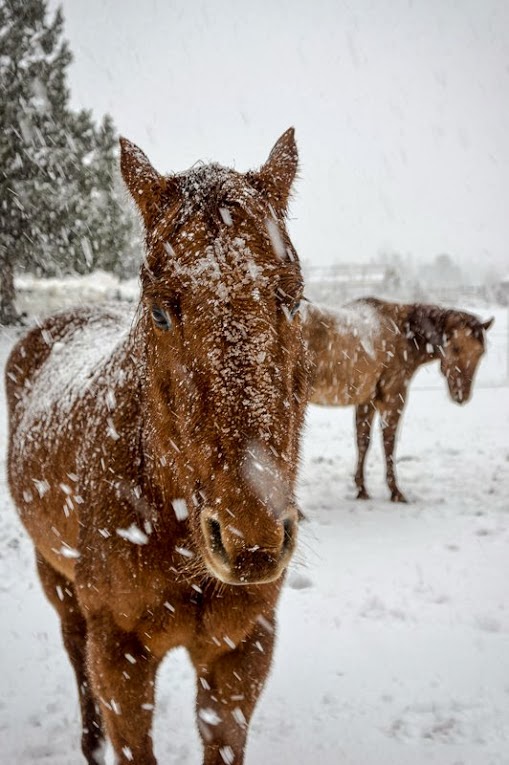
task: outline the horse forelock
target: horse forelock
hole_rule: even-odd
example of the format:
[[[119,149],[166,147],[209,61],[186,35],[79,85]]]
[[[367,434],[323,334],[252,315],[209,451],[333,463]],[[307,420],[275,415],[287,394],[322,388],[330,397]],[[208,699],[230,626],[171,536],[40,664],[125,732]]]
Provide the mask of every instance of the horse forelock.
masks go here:
[[[216,216],[221,206],[237,205],[243,209],[248,210],[255,206],[258,195],[255,189],[247,181],[245,176],[229,168],[224,168],[216,163],[193,167],[191,170],[176,176],[178,188],[183,202],[181,210],[182,219],[191,214],[199,207],[205,215]]]
[[[146,264],[155,276],[173,265],[167,261],[177,261],[175,268],[196,270],[195,259],[203,257],[205,248],[208,260],[221,254],[221,246],[227,243],[228,250],[250,247],[257,250],[257,258],[273,264],[298,262],[298,257],[288,237],[282,218],[272,207],[267,198],[249,182],[248,176],[216,164],[197,166],[184,173],[171,176],[175,194],[172,200],[161,212],[156,224],[147,234],[147,257]]]
[[[160,239],[164,233],[171,234],[173,238],[177,237],[181,229],[191,222],[199,215],[207,227],[216,233],[221,223],[230,224],[230,211],[235,207],[247,216],[257,219],[266,218],[270,211],[268,204],[254,187],[248,181],[246,176],[234,170],[215,164],[196,165],[187,171],[171,176],[171,183],[173,190],[173,197],[171,203],[161,208],[159,219],[154,230],[152,240]]]

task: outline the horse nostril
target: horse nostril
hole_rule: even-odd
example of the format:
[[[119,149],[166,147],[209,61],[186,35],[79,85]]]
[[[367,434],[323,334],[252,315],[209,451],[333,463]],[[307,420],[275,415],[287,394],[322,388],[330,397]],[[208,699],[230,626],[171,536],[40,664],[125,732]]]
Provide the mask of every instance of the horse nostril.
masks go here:
[[[283,551],[286,551],[291,548],[294,539],[294,535],[295,525],[293,520],[286,518],[283,523],[284,536],[283,543]]]
[[[220,524],[218,520],[210,517],[207,521],[207,526],[210,546],[215,554],[222,558],[224,562],[227,562],[228,558],[226,550],[223,543]]]

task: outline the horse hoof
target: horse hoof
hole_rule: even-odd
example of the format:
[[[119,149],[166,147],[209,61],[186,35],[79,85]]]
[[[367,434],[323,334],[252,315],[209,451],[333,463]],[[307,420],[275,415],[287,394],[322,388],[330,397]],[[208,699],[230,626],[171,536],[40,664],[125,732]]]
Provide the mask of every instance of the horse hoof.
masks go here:
[[[358,491],[357,496],[356,498],[359,499],[366,500],[370,499],[370,497],[366,490],[361,489],[361,490]]]
[[[400,492],[393,492],[391,496],[391,501],[394,502],[403,503],[407,503],[407,500],[404,495]]]

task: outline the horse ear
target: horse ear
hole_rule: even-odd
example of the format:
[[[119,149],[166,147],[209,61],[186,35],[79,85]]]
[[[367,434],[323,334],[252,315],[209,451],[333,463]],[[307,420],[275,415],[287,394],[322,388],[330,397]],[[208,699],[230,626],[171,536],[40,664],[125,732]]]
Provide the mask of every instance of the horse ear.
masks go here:
[[[278,140],[272,149],[266,162],[257,173],[250,174],[251,180],[258,189],[266,194],[276,211],[285,214],[287,209],[291,188],[297,173],[298,163],[298,152],[295,140],[294,127],[287,130]]]
[[[120,165],[122,176],[127,187],[142,215],[146,229],[151,226],[160,211],[170,186],[169,179],[159,174],[152,166],[145,153],[133,143],[121,136],[120,141],[121,152],[120,157]]]
[[[493,317],[491,317],[491,318],[482,323],[482,327],[486,332],[489,328],[490,329],[494,322],[495,318]]]

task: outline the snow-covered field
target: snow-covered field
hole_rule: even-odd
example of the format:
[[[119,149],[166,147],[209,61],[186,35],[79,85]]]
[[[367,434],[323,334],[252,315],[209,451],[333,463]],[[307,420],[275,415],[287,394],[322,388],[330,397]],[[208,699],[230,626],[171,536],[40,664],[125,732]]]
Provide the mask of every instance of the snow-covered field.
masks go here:
[[[499,309],[487,356],[483,361],[472,402],[462,408],[450,402],[436,367],[421,371],[411,390],[398,447],[399,483],[411,501],[407,506],[388,503],[378,437],[368,461],[367,480],[374,499],[363,503],[355,502],[351,477],[355,457],[352,409],[311,408],[308,413],[300,485],[301,505],[309,520],[302,528],[300,547],[278,610],[280,626],[274,666],[253,721],[246,764],[339,765],[508,765],[509,749],[509,386],[501,384],[507,375],[506,312]],[[74,679],[61,643],[57,618],[43,596],[34,571],[31,546],[16,517],[2,472],[0,492],[0,762],[12,765],[76,765],[83,762],[79,748],[79,715]],[[166,659],[159,677],[154,745],[161,764],[199,765],[201,752],[193,717],[194,678],[184,653],[177,651]],[[0,358],[2,369],[14,336],[6,331],[0,336]],[[5,461],[5,403],[2,391],[0,419],[1,459]],[[484,319],[494,312],[482,310]]]

